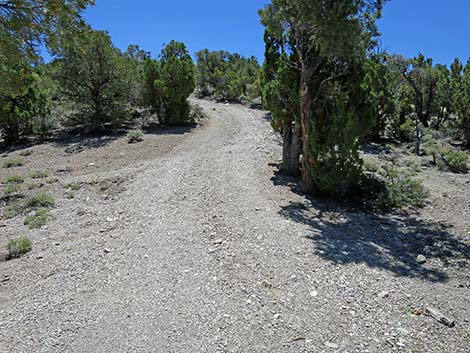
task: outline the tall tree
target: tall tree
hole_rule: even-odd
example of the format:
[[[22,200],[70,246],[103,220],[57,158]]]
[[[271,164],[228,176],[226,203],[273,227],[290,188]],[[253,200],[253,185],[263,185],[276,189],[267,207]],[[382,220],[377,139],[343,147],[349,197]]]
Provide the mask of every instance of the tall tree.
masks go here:
[[[88,30],[69,42],[61,52],[59,57],[60,65],[59,79],[65,96],[75,103],[79,111],[79,120],[75,123],[84,123],[86,127],[94,130],[103,128],[108,123],[117,124],[127,117],[130,88],[126,79],[126,65],[123,55],[113,44],[107,32],[101,31]]]
[[[20,61],[32,62],[38,58],[40,45],[44,44],[53,51],[59,47],[64,34],[72,32],[83,26],[80,14],[88,5],[94,4],[94,0],[0,0],[0,75],[2,79],[2,85],[0,85],[0,94],[14,94],[15,90],[23,90],[24,82],[20,81],[22,77],[15,74],[15,65]]]
[[[308,193],[325,193],[334,194],[334,184],[351,176],[353,183],[360,166],[357,152],[357,142],[350,146],[346,142],[356,141],[358,136],[352,138],[343,134],[361,134],[356,127],[358,115],[355,110],[363,104],[353,101],[354,92],[346,87],[352,82],[349,78],[360,72],[361,63],[365,59],[366,49],[374,44],[372,38],[376,33],[374,23],[381,11],[383,1],[363,0],[330,1],[324,0],[307,1],[303,0],[274,0],[260,14],[264,24],[270,33],[277,33],[282,43],[289,43],[289,48],[296,56],[296,68],[299,72],[299,104],[303,161],[302,166],[302,182],[304,191]],[[327,135],[338,126],[345,126],[344,130],[338,129],[336,136]],[[335,91],[344,94],[331,101],[331,95]],[[321,99],[329,99],[333,104],[321,106]],[[330,179],[327,187],[321,178]],[[337,146],[349,146],[339,151]],[[324,109],[328,105],[333,112]]]
[[[433,69],[433,63],[431,58],[426,59],[421,53],[417,57],[407,60],[403,59],[401,62],[402,75],[411,88],[412,99],[416,115],[424,127],[429,127],[431,116],[436,110],[436,92],[438,80],[437,72]]]

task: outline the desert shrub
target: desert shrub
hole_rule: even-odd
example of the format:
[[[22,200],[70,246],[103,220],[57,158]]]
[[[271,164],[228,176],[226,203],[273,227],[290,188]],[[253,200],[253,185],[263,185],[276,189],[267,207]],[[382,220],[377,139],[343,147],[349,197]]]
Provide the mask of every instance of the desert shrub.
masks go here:
[[[2,219],[6,219],[5,220],[14,218],[21,213],[21,207],[18,205],[9,205],[3,209],[2,215]]]
[[[367,172],[374,173],[378,173],[381,168],[380,166],[368,160],[364,160],[363,163],[363,170]]]
[[[21,184],[15,183],[13,184],[7,184],[7,185],[4,190],[4,195],[6,196],[10,196],[19,194],[21,190]]]
[[[405,159],[405,164],[408,168],[414,172],[418,172],[421,170],[421,166],[419,162],[415,160],[411,159],[407,159],[406,161]]]
[[[127,134],[127,138],[129,143],[135,143],[142,142],[143,140],[144,133],[140,130],[132,130],[134,131],[129,131]]]
[[[29,226],[30,229],[33,229],[40,228],[45,225],[46,225],[49,219],[49,213],[47,209],[40,209],[26,216],[24,220],[24,224]]]
[[[380,173],[373,175],[366,175],[363,181],[362,186],[366,201],[367,206],[376,209],[382,210],[403,209],[409,207],[415,207],[420,208],[425,206],[429,194],[420,180],[412,178],[409,174],[401,172],[397,169],[388,167],[380,168]]]
[[[30,173],[30,177],[33,179],[38,179],[45,178],[49,176],[49,172],[45,170],[41,171],[40,170],[36,170]]]
[[[442,156],[448,168],[451,172],[458,173],[467,173],[468,171],[468,167],[467,160],[468,162],[468,157],[466,153],[461,151],[450,151]]]
[[[9,177],[8,177],[6,181],[7,184],[20,184],[24,183],[24,177],[19,175],[13,175]]]
[[[415,127],[412,120],[411,119],[407,119],[404,123],[400,125],[399,130],[399,138],[403,141],[412,141],[415,130]]]
[[[18,155],[25,157],[30,156],[34,153],[33,152],[32,150],[25,150],[19,153],[21,154]]]
[[[71,182],[66,185],[66,188],[71,190],[75,191],[79,190],[81,186],[79,182],[73,181],[75,182]]]
[[[24,204],[25,208],[30,208],[47,207],[51,207],[54,205],[54,201],[53,197],[47,194],[43,193],[39,193],[27,199]]]
[[[22,255],[27,253],[32,250],[32,244],[31,240],[25,237],[22,237],[17,239],[13,239],[8,242],[6,247],[7,247],[9,258],[16,258]]]
[[[17,159],[11,159],[7,160],[3,163],[3,167],[9,169],[7,168],[19,167],[24,165],[24,160],[20,158],[15,158]]]
[[[190,109],[189,120],[192,122],[197,122],[203,119],[205,116],[203,109],[198,105],[194,104],[192,104],[190,105]]]

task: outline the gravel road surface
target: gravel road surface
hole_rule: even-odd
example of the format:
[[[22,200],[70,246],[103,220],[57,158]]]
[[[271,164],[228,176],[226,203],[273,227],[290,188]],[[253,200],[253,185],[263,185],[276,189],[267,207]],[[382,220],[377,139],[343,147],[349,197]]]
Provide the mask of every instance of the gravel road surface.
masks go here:
[[[203,127],[188,135],[176,147],[132,172],[121,170],[108,173],[128,179],[125,190],[112,201],[93,200],[70,211],[81,214],[81,223],[70,217],[49,228],[50,241],[21,259],[0,263],[0,274],[10,278],[0,283],[0,352],[453,352],[470,352],[470,285],[468,232],[470,228],[468,216],[453,228],[427,220],[426,211],[420,216],[377,216],[320,201],[311,201],[298,193],[294,181],[276,174],[275,162],[281,157],[281,147],[263,112],[239,106],[197,101],[210,116]],[[456,321],[455,327],[451,328],[422,313],[430,305]],[[420,253],[426,256],[426,264],[417,263],[416,258]],[[467,186],[468,176],[454,190]]]

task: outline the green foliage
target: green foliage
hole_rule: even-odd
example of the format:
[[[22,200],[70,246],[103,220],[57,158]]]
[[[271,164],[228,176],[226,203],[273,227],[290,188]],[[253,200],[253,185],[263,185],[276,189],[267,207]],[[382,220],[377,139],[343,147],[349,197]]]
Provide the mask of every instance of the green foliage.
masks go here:
[[[373,120],[374,102],[369,96],[371,80],[366,79],[365,63],[367,59],[367,51],[375,46],[374,37],[377,33],[374,19],[379,18],[383,2],[370,0],[355,1],[351,0],[341,2],[274,0],[260,12],[262,22],[266,27],[266,64],[263,75],[270,84],[276,79],[274,67],[281,57],[276,58],[279,51],[276,46],[286,46],[287,53],[291,53],[288,66],[299,71],[299,79],[297,89],[301,130],[303,160],[302,173],[302,185],[305,192],[335,196],[339,196],[353,190],[359,182],[362,169],[358,151],[360,137],[365,136]],[[276,93],[278,89],[265,86],[263,102],[269,104],[269,91]],[[274,93],[274,101],[280,102]]]
[[[205,49],[196,53],[197,63],[197,77],[198,95],[202,97],[212,96],[218,99],[232,101],[252,101],[260,97],[261,93],[260,82],[260,65],[255,57],[246,58],[237,53],[231,53],[224,51],[211,51]]]
[[[66,185],[66,188],[71,190],[76,191],[80,189],[81,187],[80,183],[78,182],[71,182]]]
[[[311,143],[309,153],[317,162],[310,166],[310,171],[315,187],[317,193],[323,195],[334,197],[345,195],[353,191],[359,183],[362,173],[362,162],[359,156],[359,144],[358,140],[360,123],[358,114],[353,110],[341,102],[337,102],[335,110],[331,112],[329,124],[318,128],[312,132],[310,139],[321,140],[322,143],[315,142]]]
[[[17,239],[13,239],[8,242],[6,247],[8,251],[9,258],[16,258],[31,251],[32,249],[32,244],[31,240],[25,237],[22,237]]]
[[[38,179],[45,178],[49,176],[49,172],[46,170],[35,170],[30,173],[30,177],[33,179]]]
[[[16,159],[11,159],[7,160],[3,163],[3,167],[6,168],[10,168],[19,167],[24,165],[24,160],[21,158],[14,158]]]
[[[388,167],[379,168],[378,172],[363,179],[363,190],[366,194],[367,204],[375,209],[383,210],[402,209],[410,207],[420,208],[425,206],[430,193],[426,190],[421,181],[413,178],[409,175],[401,172],[397,169]]]
[[[29,226],[30,229],[33,229],[40,228],[47,224],[47,223],[49,219],[49,213],[47,209],[42,209],[34,212],[29,215],[26,216],[24,220],[24,224]]]
[[[2,216],[3,219],[10,219],[14,218],[19,215],[22,209],[21,208],[19,205],[9,205],[3,209]]]
[[[200,121],[205,118],[205,114],[203,110],[199,105],[195,104],[190,104],[190,121],[196,122]]]
[[[173,125],[190,123],[190,107],[188,98],[195,88],[194,75],[194,64],[184,44],[176,41],[171,41],[162,51],[160,57],[160,61],[147,59],[144,64],[144,76],[143,99],[146,106],[151,108],[158,116],[160,123]]]
[[[7,184],[20,184],[24,183],[24,177],[19,175],[13,175],[9,177],[8,177],[6,181]]]
[[[32,150],[25,150],[21,152],[20,151],[20,156],[25,157],[30,156],[34,153],[33,152]]]
[[[28,208],[51,207],[54,206],[54,198],[51,196],[47,194],[43,193],[39,193],[27,199],[24,203],[24,208]]]
[[[442,155],[443,160],[444,159],[447,166],[450,171],[456,173],[467,173],[469,169],[468,164],[468,157],[466,153],[461,151],[449,151],[449,152]]]
[[[25,0],[5,0],[0,2],[0,51],[1,55],[0,70],[0,76],[2,80],[0,87],[0,96],[19,96],[26,86],[22,75],[19,75],[15,67],[19,61],[26,61],[28,66],[39,58],[38,52],[44,44],[52,51],[58,47],[64,38],[63,33],[72,33],[83,26],[83,22],[80,17],[81,12],[89,5],[95,2],[91,0],[69,0],[65,1]]]
[[[127,70],[126,61],[120,51],[114,46],[107,32],[88,30],[68,42],[66,46],[60,51],[60,68],[58,76],[64,95],[75,104],[78,114],[71,117],[70,125],[80,125],[91,130],[103,129],[108,125],[116,126],[129,119],[129,109],[128,104],[130,97],[130,89],[126,74]]]
[[[459,94],[457,98],[457,108],[459,115],[460,120],[459,124],[465,143],[470,147],[470,58],[463,70],[463,74],[461,78],[461,84]]]
[[[142,142],[143,140],[144,135],[142,131],[140,130],[132,130],[134,131],[129,131],[127,134],[127,138],[129,143],[135,143]]]
[[[40,78],[34,70],[26,64],[21,63],[12,68],[16,75],[22,77],[23,86],[16,89],[11,94],[0,95],[0,132],[3,137],[6,144],[11,145],[19,142],[20,138],[32,133],[36,133],[40,130],[38,122],[48,114],[48,98],[45,92],[40,88]]]
[[[13,183],[15,184],[7,184],[4,190],[4,195],[8,197],[11,196],[15,195],[19,195],[21,190],[21,184]]]
[[[413,140],[415,132],[415,126],[412,120],[410,119],[406,119],[404,123],[400,125],[399,130],[399,134],[400,140],[409,142]]]

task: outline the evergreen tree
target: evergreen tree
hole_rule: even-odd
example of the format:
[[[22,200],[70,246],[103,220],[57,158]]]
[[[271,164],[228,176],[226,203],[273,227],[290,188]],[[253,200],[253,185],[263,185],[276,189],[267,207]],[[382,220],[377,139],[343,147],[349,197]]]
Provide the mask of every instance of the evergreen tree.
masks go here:
[[[107,124],[117,125],[128,117],[128,104],[130,96],[130,88],[126,79],[126,63],[121,53],[113,44],[109,35],[103,31],[88,30],[82,33],[64,47],[60,53],[60,71],[58,76],[64,95],[75,103],[79,114],[72,118],[72,124],[81,124],[92,130],[101,129]]]
[[[383,1],[363,1],[351,0],[338,2],[289,0],[274,0],[260,14],[264,24],[269,32],[277,34],[281,43],[289,43],[289,49],[296,57],[295,67],[299,72],[299,109],[303,160],[302,167],[302,187],[308,193],[313,193],[334,195],[343,190],[345,185],[353,185],[357,183],[361,165],[357,151],[359,138],[363,134],[358,127],[366,125],[358,121],[369,114],[369,109],[364,91],[360,88],[364,80],[363,63],[366,57],[366,51],[374,45],[373,37],[376,33],[374,22],[380,14]],[[350,87],[358,87],[355,93]],[[330,131],[336,132],[333,136]]]

